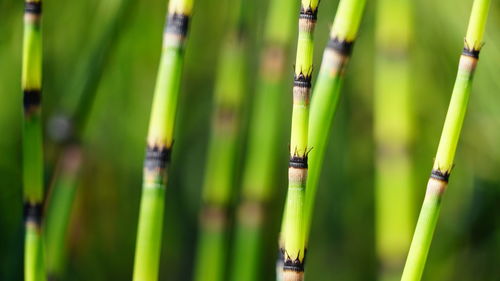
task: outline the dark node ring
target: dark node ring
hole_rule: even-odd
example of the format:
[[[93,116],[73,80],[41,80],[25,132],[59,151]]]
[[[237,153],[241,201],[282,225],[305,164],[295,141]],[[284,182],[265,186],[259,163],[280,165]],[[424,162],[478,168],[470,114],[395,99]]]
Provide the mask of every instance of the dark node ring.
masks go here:
[[[169,14],[168,17],[166,26],[165,31],[167,33],[176,34],[182,36],[186,36],[188,30],[189,20],[189,16],[184,14],[174,13],[173,14]]]
[[[307,156],[304,157],[294,156],[290,158],[289,163],[289,167],[300,169],[307,169],[308,167],[308,160]]]
[[[312,76],[308,75],[307,76],[302,73],[301,73],[297,76],[296,74],[294,77],[294,86],[299,87],[306,88],[310,88],[312,87],[311,80]]]
[[[30,14],[40,15],[42,12],[42,5],[41,1],[37,2],[25,2],[25,13]]]
[[[449,172],[444,172],[444,173],[439,170],[432,170],[431,174],[431,178],[433,178],[441,181],[448,182],[450,174]]]
[[[41,225],[43,213],[43,207],[41,203],[35,203],[33,204],[29,202],[25,202],[24,205],[24,217],[25,223],[32,222],[39,226]]]
[[[144,166],[149,170],[162,169],[166,168],[167,164],[170,160],[171,154],[171,149],[164,147],[160,147],[156,146],[152,147],[148,146],[146,149],[146,155],[145,162]]]
[[[30,108],[39,106],[41,103],[41,90],[24,90],[23,93],[23,105],[25,110],[29,109]]]
[[[464,47],[462,53],[462,55],[467,56],[473,57],[474,58],[479,59],[479,56],[480,50],[477,50],[473,48],[471,49],[467,48],[469,47]]]
[[[303,19],[312,21],[316,21],[317,19],[317,15],[318,9],[312,10],[312,8],[311,7],[307,7],[305,10],[303,7],[301,7],[299,17],[299,19]]]
[[[327,47],[345,56],[350,56],[352,52],[354,41],[352,41],[340,40],[340,39],[336,37],[334,38],[330,38]]]
[[[284,261],[283,270],[288,271],[300,272],[304,272],[304,263],[302,262],[297,258],[294,260],[288,258]]]

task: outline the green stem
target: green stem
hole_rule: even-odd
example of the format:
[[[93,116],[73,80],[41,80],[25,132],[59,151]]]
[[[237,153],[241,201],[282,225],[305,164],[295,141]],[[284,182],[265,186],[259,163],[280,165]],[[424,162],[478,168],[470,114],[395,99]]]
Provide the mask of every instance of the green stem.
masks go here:
[[[379,273],[379,280],[386,281],[399,280],[407,249],[411,241],[413,200],[413,170],[410,152],[412,136],[412,117],[410,83],[411,79],[411,70],[409,49],[410,45],[412,23],[411,8],[411,1],[405,0],[381,0],[377,2],[376,17],[376,42],[377,54],[375,62],[374,122],[374,133],[376,145],[375,176],[375,188],[376,248],[380,266]]]
[[[319,1],[315,0],[302,0],[299,19],[299,29],[294,76],[292,120],[291,128],[290,153],[288,189],[283,220],[284,225],[283,242],[284,263],[283,268],[283,277],[284,281],[293,280],[303,280],[305,252],[306,252],[305,243],[304,212],[305,191],[307,175],[309,146],[307,142],[308,132],[309,108],[310,94],[313,64],[313,36],[316,23]]]
[[[463,51],[460,59],[457,76],[454,87],[432,171],[428,183],[426,193],[403,273],[401,281],[417,281],[421,279],[428,253],[439,214],[443,194],[447,187],[461,130],[463,123],[469,98],[474,74],[483,40],[485,25],[490,4],[490,0],[475,0],[472,9]]]
[[[42,71],[42,44],[41,21],[42,5],[41,1],[28,1],[25,3],[24,26],[23,59],[22,84],[24,95],[23,150],[23,175],[26,237],[25,238],[24,277],[26,281],[40,281],[46,279],[45,273],[42,231],[42,206],[44,197],[43,178],[43,145],[41,111]]]
[[[333,122],[333,118],[336,111],[345,72],[359,27],[366,0],[341,0],[336,15],[332,28],[328,45],[325,49],[320,70],[313,94],[309,124],[309,128],[308,143],[312,149],[309,158],[309,170],[307,180],[307,190],[306,194],[304,215],[306,238],[306,244],[309,236],[312,220],[312,215],[314,207],[314,203],[323,161],[325,156],[326,146]]]
[[[212,129],[209,146],[203,190],[203,204],[200,223],[200,236],[198,244],[197,261],[195,272],[195,281],[216,281],[225,279],[227,269],[229,216],[228,211],[235,190],[238,153],[240,147],[242,127],[241,116],[242,107],[246,92],[247,44],[247,31],[242,13],[244,5],[239,1],[233,1],[230,6],[229,30],[225,41],[223,45],[218,68],[214,99],[214,109],[212,121]]]
[[[173,135],[179,91],[181,82],[185,40],[187,35],[189,18],[192,12],[193,0],[171,0],[169,4],[167,21],[163,39],[163,47],[154,96],[147,141],[146,156],[144,164],[143,187],[138,227],[133,281],[156,281],[158,276],[165,194],[165,190],[167,182],[167,167],[169,162],[173,141]]]
[[[293,22],[298,2],[285,0],[272,0],[270,4],[265,28],[264,43],[264,48],[261,52],[261,59],[257,90],[251,115],[248,147],[243,174],[242,193],[242,201],[239,207],[234,246],[232,269],[230,280],[251,281],[258,280],[263,256],[261,255],[263,240],[263,229],[268,212],[267,207],[273,195],[273,185],[276,179],[279,147],[282,143],[280,128],[282,124],[284,77],[284,73],[290,41],[293,34]]]

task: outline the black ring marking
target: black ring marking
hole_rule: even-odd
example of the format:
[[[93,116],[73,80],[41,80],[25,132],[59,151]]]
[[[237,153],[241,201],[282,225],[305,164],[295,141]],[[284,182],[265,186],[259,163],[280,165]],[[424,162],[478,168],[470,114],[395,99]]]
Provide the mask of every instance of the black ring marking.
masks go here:
[[[41,103],[41,90],[24,90],[23,93],[23,105],[25,110],[27,110],[33,107],[38,107]]]
[[[165,31],[167,33],[175,34],[183,36],[186,36],[188,30],[189,22],[189,16],[184,14],[174,13],[173,14],[169,14],[168,17],[166,26]]]
[[[289,167],[300,169],[307,169],[308,167],[308,157],[306,156],[302,157],[296,156],[291,156],[289,162]]]
[[[301,7],[299,17],[299,19],[303,19],[312,21],[316,21],[317,19],[317,17],[318,9],[312,10],[312,8],[311,7],[307,7],[305,10],[304,7]]]
[[[283,266],[283,270],[285,271],[304,272],[305,256],[304,257],[303,261],[301,262],[299,258],[300,252],[297,256],[293,261],[287,253],[285,253],[286,255]]]
[[[311,78],[313,78],[309,75],[305,75],[302,73],[301,73],[297,76],[298,75],[294,75],[294,86],[298,87],[307,88],[311,88]]]
[[[477,50],[473,48],[471,49],[467,48],[469,47],[464,47],[462,53],[462,55],[467,56],[473,57],[474,58],[479,59],[479,56],[480,50]]]
[[[433,178],[441,181],[448,182],[450,174],[449,172],[444,172],[444,173],[439,170],[432,170],[431,174],[431,178]]]
[[[25,5],[25,13],[28,14],[41,15],[42,13],[42,5],[41,1],[37,2],[26,2]]]
[[[24,219],[25,223],[34,222],[37,226],[41,226],[42,219],[43,215],[43,207],[41,203],[35,203],[33,204],[29,202],[25,202],[24,205]]]
[[[163,169],[166,168],[167,164],[170,160],[171,153],[171,149],[164,147],[160,147],[156,146],[152,147],[148,146],[146,149],[146,156],[144,165],[146,169],[151,170],[159,169]]]
[[[350,56],[352,52],[354,41],[352,41],[340,40],[340,39],[336,37],[334,38],[330,38],[327,47],[328,48],[332,49],[341,54],[346,56]]]

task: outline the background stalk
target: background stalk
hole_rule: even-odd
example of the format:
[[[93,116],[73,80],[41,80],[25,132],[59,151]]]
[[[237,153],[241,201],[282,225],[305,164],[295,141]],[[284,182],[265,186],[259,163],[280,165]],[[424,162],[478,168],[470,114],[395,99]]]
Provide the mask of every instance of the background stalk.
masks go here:
[[[58,155],[56,171],[53,176],[52,188],[48,194],[46,206],[45,238],[47,274],[50,280],[60,280],[65,270],[66,262],[66,248],[68,227],[74,203],[76,190],[80,182],[80,172],[83,159],[83,150],[82,139],[97,90],[104,69],[114,47],[120,24],[127,8],[130,6],[131,1],[125,0],[116,0],[102,3],[97,12],[98,26],[106,26],[103,30],[99,32],[90,52],[79,60],[82,67],[78,69],[69,90],[70,94],[62,96],[60,112],[53,116],[49,125],[49,134],[55,144],[60,146],[61,151]]]
[[[262,253],[264,238],[263,231],[269,211],[269,203],[273,196],[273,186],[276,182],[278,169],[277,168],[280,147],[284,140],[281,133],[283,110],[284,72],[288,57],[290,43],[294,30],[293,22],[298,2],[285,0],[272,0],[269,4],[267,18],[265,26],[263,48],[261,55],[260,68],[250,123],[248,146],[243,174],[241,202],[237,214],[237,220],[230,280],[251,281],[259,279],[261,266],[264,262]]]
[[[316,23],[319,1],[315,0],[302,0],[299,18],[299,29],[294,76],[292,120],[291,129],[290,152],[288,183],[288,188],[285,206],[285,213],[283,219],[284,226],[283,241],[283,280],[287,281],[296,280],[303,280],[305,254],[306,250],[305,245],[304,210],[305,191],[307,175],[309,146],[307,142],[311,83],[313,66],[313,34]]]
[[[410,243],[413,222],[412,218],[413,202],[413,169],[411,151],[411,144],[413,137],[413,126],[411,88],[412,69],[410,63],[410,47],[412,35],[412,2],[407,0],[378,0],[376,10],[376,28],[375,32],[376,44],[374,103],[374,134],[376,146],[375,169],[375,205],[376,245],[379,264],[379,281],[395,281],[399,279],[408,247]]]
[[[458,142],[466,111],[475,70],[483,42],[483,37],[490,4],[490,0],[474,0],[463,50],[459,63],[457,75],[436,156],[431,174],[427,186],[425,197],[412,241],[401,281],[417,281],[421,279],[430,246],[440,210],[442,197],[447,187],[452,168]]]
[[[247,87],[246,79],[247,75],[247,28],[244,13],[248,12],[245,5],[240,1],[232,1],[229,5],[229,18],[227,22],[228,30],[225,41],[221,50],[214,93],[214,109],[212,119],[212,129],[209,142],[203,189],[203,204],[200,217],[200,230],[195,271],[195,281],[217,281],[225,279],[228,268],[228,243],[230,224],[229,210],[231,202],[237,183],[238,156],[240,149],[242,126],[241,113]]]
[[[169,5],[166,26],[164,32],[162,52],[154,96],[147,140],[146,157],[144,163],[143,186],[137,236],[133,281],[154,281],[158,279],[159,263],[165,199],[165,190],[167,182],[167,169],[171,153],[177,105],[183,66],[185,40],[187,35],[189,18],[192,12],[193,0],[170,0]]]
[[[42,230],[42,206],[44,198],[43,177],[43,139],[41,113],[42,67],[42,42],[41,23],[42,1],[25,1],[22,79],[24,113],[23,134],[23,174],[24,196],[25,226],[24,275],[25,281],[40,281],[46,279],[45,272]]]
[[[313,94],[309,124],[308,144],[312,148],[309,158],[309,173],[307,179],[307,191],[305,197],[304,222],[306,244],[308,243],[309,235],[312,222],[312,215],[314,207],[314,203],[328,140],[331,131],[333,120],[337,107],[344,76],[345,70],[347,66],[357,34],[364,9],[366,0],[341,0],[339,4],[330,35],[329,41],[323,55],[321,66]]]

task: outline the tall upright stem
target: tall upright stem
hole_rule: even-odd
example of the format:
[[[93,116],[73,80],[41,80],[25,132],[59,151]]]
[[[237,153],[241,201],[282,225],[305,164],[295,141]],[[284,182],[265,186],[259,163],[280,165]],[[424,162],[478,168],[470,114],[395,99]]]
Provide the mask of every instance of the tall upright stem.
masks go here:
[[[306,245],[308,241],[312,222],[312,216],[314,208],[314,202],[326,149],[326,147],[331,130],[340,95],[340,91],[344,80],[344,75],[359,28],[360,23],[364,9],[366,0],[341,0],[339,4],[330,35],[330,39],[324,51],[321,66],[313,93],[309,123],[308,144],[312,148],[309,158],[309,174],[307,180],[307,189],[305,197],[305,208],[304,221]]]
[[[374,103],[374,134],[376,146],[375,169],[375,204],[376,248],[380,267],[378,276],[380,281],[394,281],[399,279],[408,247],[410,243],[413,220],[412,211],[414,206],[413,201],[413,169],[411,153],[411,146],[413,127],[410,84],[411,80],[410,49],[412,33],[412,2],[407,0],[378,0],[376,10],[376,45]]]
[[[268,211],[268,205],[273,196],[273,185],[277,178],[277,166],[279,155],[278,151],[284,140],[280,129],[282,122],[284,83],[286,64],[288,60],[288,53],[294,31],[293,24],[298,2],[286,0],[271,0],[269,5],[265,28],[263,47],[261,54],[260,68],[256,93],[250,119],[248,150],[246,154],[243,175],[241,202],[238,211],[231,276],[230,280],[251,281],[258,280],[263,256],[262,249],[264,237],[263,228],[266,222]],[[283,271],[280,266],[279,271]]]
[[[24,25],[23,59],[22,80],[24,112],[23,135],[23,169],[24,203],[26,236],[25,237],[24,276],[26,281],[40,281],[46,279],[45,273],[42,232],[42,206],[44,198],[43,177],[43,145],[41,111],[42,71],[42,41],[41,24],[42,4],[40,0],[29,0],[25,2]]]
[[[167,181],[167,168],[170,158],[172,147],[176,112],[184,59],[184,49],[188,28],[189,19],[192,12],[193,0],[171,0],[168,9],[167,21],[164,33],[162,54],[158,74],[154,96],[147,140],[146,156],[144,164],[143,186],[139,218],[133,280],[137,281],[154,281],[158,280],[159,262],[161,247],[161,238],[164,212],[165,192]]]
[[[448,180],[452,170],[454,158],[462,127],[470,94],[474,74],[483,42],[483,35],[490,4],[490,0],[474,0],[463,50],[459,63],[457,75],[442,133],[432,171],[427,186],[425,197],[415,231],[401,281],[417,281],[421,279],[428,253],[439,214],[442,198],[448,184]]]
[[[242,131],[241,113],[247,87],[246,79],[247,75],[247,28],[244,15],[246,5],[242,1],[231,1],[230,6],[230,16],[227,24],[228,30],[225,41],[221,50],[214,95],[214,109],[212,119],[212,128],[209,146],[203,190],[203,204],[200,219],[200,230],[195,275],[195,281],[215,281],[224,280],[227,272],[229,215],[229,209],[237,181],[236,177],[237,157],[240,150],[241,135]]]
[[[283,277],[284,281],[303,280],[305,252],[304,204],[307,175],[309,146],[307,142],[308,132],[309,108],[311,84],[313,65],[313,35],[316,22],[319,0],[302,0],[299,18],[299,30],[294,74],[293,103],[290,148],[290,156],[288,176],[288,190],[285,208],[283,242],[283,256],[284,260],[283,269]]]

